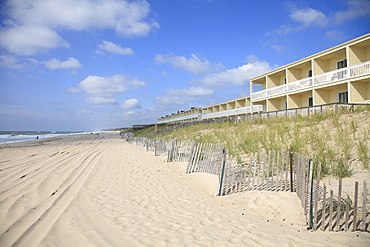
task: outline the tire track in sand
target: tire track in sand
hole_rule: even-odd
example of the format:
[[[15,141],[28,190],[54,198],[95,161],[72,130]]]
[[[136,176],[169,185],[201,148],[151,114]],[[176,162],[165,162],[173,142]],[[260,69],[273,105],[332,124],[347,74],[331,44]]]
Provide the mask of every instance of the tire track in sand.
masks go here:
[[[55,171],[61,168],[65,170],[73,168],[73,163],[70,162],[77,157],[75,156],[80,156],[80,153],[74,152],[69,155],[65,157],[58,157],[51,159],[44,157],[45,162],[39,165],[37,165],[37,168],[30,168],[31,171],[28,172],[24,171],[20,174],[25,174],[21,176],[23,177],[19,177],[20,172],[17,172],[18,176],[14,174],[8,174],[8,179],[7,183],[11,183],[11,186],[1,192],[0,193],[0,202],[6,198],[11,195],[13,191],[18,191],[28,186],[32,183],[39,180],[46,174],[51,174]],[[86,155],[97,147],[94,146],[87,149],[82,152],[87,154]],[[3,182],[1,187],[6,186],[6,182]],[[44,166],[45,163],[47,164]]]
[[[0,243],[5,246],[38,246],[42,241],[63,212],[69,206],[84,183],[100,159],[102,154],[109,146],[101,150],[91,149],[86,156],[86,158],[78,163],[68,177],[62,184],[57,191],[44,201],[36,208],[21,217],[13,224],[9,228],[5,233],[0,236]]]
[[[21,150],[22,155],[17,160],[17,164],[11,163],[12,159],[13,153],[8,151],[6,147],[0,148],[2,158],[4,159],[3,163],[0,167],[1,174],[0,175],[0,183],[2,188],[6,188],[8,184],[13,184],[19,182],[17,181],[20,177],[18,175],[22,170],[22,176],[27,178],[34,173],[43,170],[51,165],[51,166],[55,166],[54,161],[62,162],[60,154],[64,157],[73,152],[75,156],[80,151],[79,146],[82,142],[75,143],[81,139],[76,139],[74,146],[68,146],[60,144],[50,145],[55,150],[50,153],[50,149],[45,149],[47,150],[41,153],[39,147],[22,147]],[[91,142],[91,149],[100,144],[98,144]],[[71,154],[64,159],[72,159]],[[30,144],[26,143],[25,145]]]

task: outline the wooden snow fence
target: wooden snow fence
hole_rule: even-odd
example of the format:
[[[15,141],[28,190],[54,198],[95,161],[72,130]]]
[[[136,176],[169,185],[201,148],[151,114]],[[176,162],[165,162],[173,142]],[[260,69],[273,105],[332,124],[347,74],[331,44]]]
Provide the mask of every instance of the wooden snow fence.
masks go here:
[[[155,155],[156,156],[163,155],[167,155],[168,151],[170,150],[170,146],[171,142],[164,139],[158,138],[152,138],[150,139],[146,137],[135,137],[134,134],[130,133],[123,133],[125,134],[121,134],[124,140],[131,144],[135,144],[135,145],[144,147],[147,151],[153,151]]]
[[[189,162],[193,153],[193,150],[196,144],[196,142],[195,141],[191,143],[185,142],[180,142],[175,140],[171,142],[170,150],[168,151],[167,162]]]
[[[222,186],[220,195],[225,195],[240,192],[253,190],[278,191],[294,191],[294,185],[297,183],[294,179],[293,174],[293,170],[291,157],[289,152],[279,152],[270,152],[266,153],[264,152],[251,154],[247,161],[239,164],[234,161],[231,156],[227,159],[224,173],[222,179]]]
[[[308,170],[306,200],[305,210],[309,229],[326,231],[354,231],[358,230],[363,231],[369,231],[370,217],[369,193],[365,180],[360,188],[357,181],[352,185],[343,185],[342,178],[339,179],[339,183],[337,189],[330,185],[331,189],[327,188],[326,184],[320,185],[321,165],[319,162],[316,167],[316,178],[313,177],[314,169],[314,165],[312,161],[309,161]]]
[[[154,151],[155,155],[167,155],[167,162],[187,162],[186,173],[203,172],[219,175],[219,183],[218,196],[253,190],[266,191],[288,191],[295,192],[300,200],[306,216],[308,228],[313,230],[334,231],[369,231],[370,219],[369,190],[366,183],[360,184],[355,182],[350,193],[345,189],[340,178],[338,189],[327,186],[320,181],[321,169],[321,163],[315,164],[302,154],[282,151],[270,151],[251,154],[243,163],[238,162],[231,156],[227,154],[227,149],[220,144],[212,144],[192,142],[167,141],[163,139],[156,139],[140,138],[127,135],[123,138],[130,143],[143,146],[148,151]]]
[[[360,187],[358,181],[349,186],[354,188],[354,193],[347,193],[343,191],[342,179],[339,180],[338,190],[334,191],[333,189],[327,190],[326,185],[324,185],[324,191],[323,196],[316,201],[314,201],[313,209],[313,213],[311,216],[309,224],[311,229],[316,230],[318,229],[332,231],[354,231],[358,230],[363,231],[369,231],[370,218],[369,195],[367,185],[365,181],[363,183]]]
[[[225,148],[221,144],[199,143],[193,143],[192,148],[191,155],[186,169],[186,173],[202,172],[211,174],[220,175],[224,159]]]

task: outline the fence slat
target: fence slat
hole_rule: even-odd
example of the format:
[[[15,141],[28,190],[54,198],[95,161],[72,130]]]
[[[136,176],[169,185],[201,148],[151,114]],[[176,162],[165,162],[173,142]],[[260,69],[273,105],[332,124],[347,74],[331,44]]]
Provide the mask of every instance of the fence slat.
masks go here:
[[[345,231],[348,231],[349,211],[349,203],[350,202],[346,201],[345,216]]]
[[[308,182],[309,190],[308,188],[309,198],[309,213],[308,215],[309,229],[312,229],[313,227],[313,165],[314,165],[312,160],[310,160],[309,163],[309,173]]]
[[[334,230],[332,228],[332,224],[333,208],[333,190],[330,190],[330,202],[329,209],[330,207],[329,212],[329,226],[328,224],[329,231],[330,231]]]
[[[325,230],[325,226],[326,212],[326,185],[324,184],[323,188],[323,192],[322,209],[321,226],[321,230],[323,231]]]
[[[363,185],[363,199],[362,216],[362,225],[361,229],[363,232],[366,228],[366,204],[367,192],[366,187],[366,183],[364,180]]]
[[[318,208],[319,190],[319,186],[321,171],[321,162],[318,162],[317,173],[316,184],[315,193],[314,210],[314,219],[313,228],[316,232],[317,227],[318,215]]]
[[[271,150],[268,151],[267,164],[268,168],[267,169],[267,185],[270,189],[272,185],[270,177],[271,165]]]
[[[356,180],[355,184],[355,188],[354,203],[353,225],[353,230],[354,232],[357,228],[357,214],[358,198],[358,183]]]
[[[289,152],[286,152],[285,155],[285,180],[284,191],[288,191],[288,181],[289,167],[290,167],[289,163],[289,159],[290,155]]]
[[[341,211],[341,202],[342,186],[342,178],[339,179],[338,197],[337,214],[337,231],[341,230],[340,229],[340,225]]]

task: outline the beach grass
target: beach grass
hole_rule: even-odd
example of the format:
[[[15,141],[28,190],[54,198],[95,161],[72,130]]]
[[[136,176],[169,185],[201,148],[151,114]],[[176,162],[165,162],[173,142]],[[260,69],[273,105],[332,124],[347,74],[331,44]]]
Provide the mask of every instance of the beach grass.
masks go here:
[[[290,117],[261,118],[240,122],[236,124],[230,121],[226,121],[221,123],[201,124],[194,125],[178,129],[168,133],[157,135],[156,138],[174,139],[188,142],[195,140],[201,143],[221,143],[228,149],[230,154],[237,156],[242,156],[246,154],[264,151],[270,151],[287,150],[291,152],[303,153],[316,162],[321,162],[322,166],[322,177],[331,174],[337,177],[347,177],[351,175],[356,161],[360,162],[363,169],[369,170],[370,158],[370,114],[369,107],[365,108],[363,107],[359,110],[352,111],[343,109],[339,113],[337,112]]]

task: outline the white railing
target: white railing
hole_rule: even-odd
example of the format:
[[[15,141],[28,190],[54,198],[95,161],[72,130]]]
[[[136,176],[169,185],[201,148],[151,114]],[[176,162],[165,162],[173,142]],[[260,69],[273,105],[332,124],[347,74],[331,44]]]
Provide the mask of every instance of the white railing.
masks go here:
[[[214,118],[224,117],[233,116],[240,114],[244,114],[251,113],[251,107],[250,106],[244,107],[228,110],[212,113],[203,114],[202,119],[204,120]]]
[[[219,113],[220,112],[215,112],[217,113],[211,113],[203,114],[202,117],[203,120],[207,119],[214,118],[218,117]]]
[[[280,95],[300,90],[309,88],[315,86],[328,84],[340,81],[346,79],[353,78],[370,74],[370,61],[368,61],[363,63],[349,67],[329,72],[316,76],[303,79],[290,83],[257,92],[251,94],[251,100],[253,101],[277,95]]]
[[[253,105],[253,112],[262,112],[263,110],[263,105]]]
[[[246,114],[251,112],[251,108],[252,107],[249,106],[245,107],[237,108],[236,111],[237,114]]]
[[[191,115],[187,115],[179,117],[175,117],[170,119],[164,120],[158,120],[158,123],[165,123],[178,121],[190,119],[194,118],[198,118],[199,116],[199,114],[193,114]]]
[[[207,120],[208,119],[224,117],[235,116],[245,114],[250,114],[254,112],[259,112],[263,111],[263,105],[254,105],[253,108],[253,112],[251,106],[243,107],[230,110],[228,110],[212,113],[203,114],[202,117],[203,120]]]

